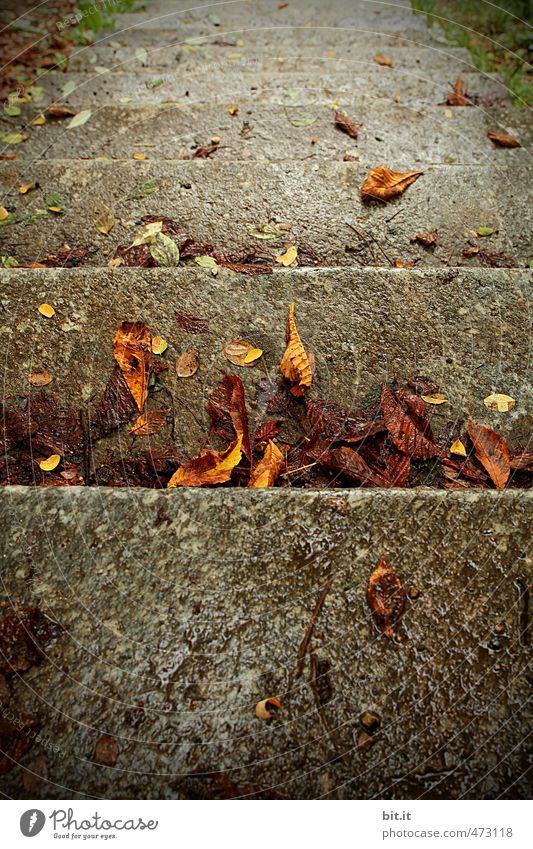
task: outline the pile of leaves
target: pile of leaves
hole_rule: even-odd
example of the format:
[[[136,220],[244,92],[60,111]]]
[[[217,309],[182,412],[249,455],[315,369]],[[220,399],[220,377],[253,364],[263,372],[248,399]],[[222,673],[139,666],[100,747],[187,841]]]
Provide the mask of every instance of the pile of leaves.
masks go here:
[[[115,366],[104,391],[88,411],[61,407],[56,398],[45,390],[27,397],[22,404],[6,399],[3,405],[0,474],[0,483],[49,486],[92,485],[165,487],[231,485],[252,487],[293,486],[316,487],[403,487],[425,485],[465,489],[528,486],[533,466],[533,454],[513,452],[503,437],[492,429],[468,421],[465,436],[448,445],[434,434],[431,421],[433,409],[446,401],[440,387],[426,377],[411,377],[404,386],[382,384],[369,393],[358,409],[348,409],[337,402],[309,396],[313,381],[314,357],[306,351],[297,329],[294,304],[290,305],[286,327],[286,348],[280,363],[278,380],[265,377],[256,383],[256,399],[249,399],[260,421],[255,430],[250,423],[243,382],[238,375],[226,373],[211,395],[207,407],[211,428],[206,437],[211,445],[194,458],[181,458],[174,448],[175,404],[162,408],[158,391],[157,403],[149,387],[163,389],[158,377],[169,367],[162,355],[168,346],[161,337],[153,337],[145,322],[122,322],[113,340]],[[140,454],[110,458],[95,469],[92,459],[93,448],[101,440],[128,424],[134,441],[161,431],[171,423],[171,443]],[[225,345],[226,357],[239,366],[251,365],[263,352],[240,339]],[[206,319],[175,313],[180,325],[193,333],[210,332]],[[199,365],[191,350],[176,361],[179,377],[191,378]],[[37,373],[37,387],[49,384],[49,373]],[[514,402],[508,396],[490,396]]]

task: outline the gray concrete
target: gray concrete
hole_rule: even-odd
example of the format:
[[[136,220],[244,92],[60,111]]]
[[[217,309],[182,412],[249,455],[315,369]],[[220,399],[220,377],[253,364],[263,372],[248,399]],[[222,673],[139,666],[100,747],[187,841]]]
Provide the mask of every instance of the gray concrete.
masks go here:
[[[2,371],[6,395],[27,394],[27,373],[47,367],[56,377],[46,391],[54,391],[67,406],[81,406],[99,394],[111,374],[113,362],[111,341],[121,320],[142,320],[170,343],[166,356],[171,368],[160,378],[177,403],[177,445],[190,457],[202,448],[209,425],[205,402],[225,370],[237,371],[244,381],[248,402],[255,400],[257,383],[268,371],[275,377],[285,344],[284,329],[288,304],[295,300],[300,333],[317,360],[312,395],[357,406],[369,390],[382,382],[425,374],[441,384],[450,403],[434,409],[434,426],[448,446],[458,436],[468,416],[499,430],[516,446],[526,450],[530,437],[529,328],[524,318],[531,299],[532,271],[425,272],[372,270],[284,271],[259,277],[248,277],[221,270],[215,279],[208,270],[79,269],[0,273],[3,314]],[[263,364],[247,369],[230,366],[222,352],[223,342],[243,337],[265,351]],[[199,350],[200,368],[194,379],[180,380],[173,371],[175,355],[191,346]],[[192,335],[182,330],[174,318],[175,309],[207,318],[212,334]],[[495,390],[511,395],[518,401],[514,410],[504,415],[488,411],[482,400]],[[52,320],[43,319],[36,311],[41,302],[51,303],[58,313]],[[250,408],[251,421],[260,425],[267,417],[262,406]],[[158,444],[158,438],[141,441],[141,445]],[[160,437],[168,445],[167,430]]]
[[[52,619],[69,624],[71,630],[50,647],[45,662],[14,682],[6,710],[37,717],[51,745],[36,743],[18,768],[2,779],[1,792],[11,797],[216,798],[220,773],[227,777],[230,795],[302,798],[524,798],[528,796],[526,737],[530,726],[523,602],[515,582],[531,575],[526,553],[533,502],[525,493],[349,492],[328,493],[196,491],[158,493],[138,491],[12,489],[2,493],[4,574],[10,577],[2,589],[10,602],[38,604]],[[407,590],[416,590],[398,630],[402,643],[390,643],[376,632],[365,598],[367,578],[381,556],[386,556]],[[329,579],[333,580],[308,651],[329,662],[330,700],[318,710],[306,657],[301,679],[295,677],[298,652],[318,597]],[[360,713],[374,710],[382,721],[372,750],[357,749]],[[30,795],[22,784],[24,773],[41,752],[47,757],[49,777]],[[114,767],[94,763],[95,744],[103,733],[116,738],[119,753]],[[253,715],[256,702],[277,694],[286,712],[266,724]],[[126,715],[140,704],[145,720],[134,728]]]
[[[360,202],[359,189],[369,169],[383,161],[396,168],[418,168],[418,163],[407,159],[412,149],[408,146],[390,161],[379,153],[361,155],[360,163],[305,161],[235,163],[219,161],[220,151],[210,161],[164,162],[153,159],[143,162],[61,161],[1,163],[2,204],[13,211],[19,222],[1,227],[2,253],[12,254],[20,261],[39,261],[45,254],[56,253],[64,242],[74,247],[87,247],[90,264],[106,265],[118,244],[129,245],[143,215],[167,216],[176,220],[181,236],[209,242],[221,251],[237,251],[257,247],[271,263],[290,242],[301,247],[303,263],[313,261],[303,253],[306,248],[313,250],[318,261],[334,266],[368,264],[388,266],[395,258],[424,267],[458,266],[479,267],[479,259],[462,255],[478,226],[493,227],[493,235],[476,240],[483,249],[504,254],[516,266],[525,268],[533,254],[528,194],[518,189],[531,182],[531,167],[503,165],[520,160],[513,150],[494,151],[486,138],[485,165],[421,168],[426,172],[399,198],[388,204]],[[107,238],[95,230],[92,213],[97,200],[113,207],[117,223]],[[272,241],[261,241],[249,235],[250,226],[270,221],[291,226]],[[49,214],[31,224],[23,223],[42,207],[48,193],[57,193],[65,205],[64,215]],[[416,233],[438,228],[438,245],[430,250],[409,241]],[[158,192],[138,200],[130,198],[138,186],[151,179],[163,188]],[[331,137],[358,156],[360,150],[345,134],[331,128]],[[38,181],[41,188],[24,196],[17,191],[20,184]],[[365,237],[375,237],[385,253],[377,246],[357,254]],[[143,151],[148,157],[159,157],[158,149],[130,146],[129,151]],[[309,138],[312,128],[298,130],[285,126]],[[323,140],[313,147],[307,142],[307,149],[320,148],[327,153]],[[197,143],[209,143],[209,136],[197,135]],[[148,143],[153,134],[136,136]],[[349,225],[357,227],[360,237]]]

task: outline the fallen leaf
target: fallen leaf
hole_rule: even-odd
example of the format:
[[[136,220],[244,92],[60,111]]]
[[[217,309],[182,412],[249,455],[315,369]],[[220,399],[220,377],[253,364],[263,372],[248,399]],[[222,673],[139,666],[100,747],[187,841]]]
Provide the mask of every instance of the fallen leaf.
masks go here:
[[[463,255],[466,256],[470,256],[478,254],[480,250],[479,246],[472,246],[468,248],[463,250]]]
[[[376,63],[382,66],[391,67],[393,66],[393,61],[391,57],[385,56],[381,54],[375,54],[373,58]]]
[[[488,138],[498,146],[506,148],[514,148],[522,146],[520,141],[516,138],[510,135],[492,131],[489,131],[487,134]]]
[[[133,242],[129,245],[129,249],[147,244],[152,244],[161,233],[163,225],[163,221],[158,221],[150,222],[144,225],[136,234]]]
[[[127,199],[143,199],[154,193],[160,192],[161,186],[161,182],[155,178],[151,178],[138,185]]]
[[[151,245],[151,255],[159,267],[178,267],[180,259],[180,253],[177,244],[169,237],[162,233],[159,233]]]
[[[217,452],[210,450],[205,451],[197,457],[189,460],[179,467],[168,482],[167,487],[172,488],[179,486],[197,486],[217,484],[227,482],[230,478],[234,468],[239,464],[242,456],[242,437],[238,437],[236,441],[230,444],[224,452]]]
[[[370,171],[360,189],[360,195],[362,200],[378,198],[386,202],[394,197],[403,193],[405,189],[421,176],[424,173],[420,171],[406,172],[395,172],[384,166],[378,166]]]
[[[176,311],[175,313],[175,317],[179,325],[187,332],[194,334],[209,334],[211,331],[207,320],[202,317]]]
[[[160,431],[165,425],[169,415],[169,410],[154,410],[156,411],[147,412],[140,414],[129,432],[132,435],[140,436],[143,435],[151,435]]]
[[[8,219],[10,214],[3,206],[0,206],[0,221],[3,221]]]
[[[291,393],[296,396],[302,396],[307,388],[312,384],[312,376],[311,365],[307,354],[303,346],[296,326],[294,312],[294,302],[292,302],[289,308],[288,317],[286,327],[286,338],[287,346],[279,367],[280,371],[286,379],[292,383]]]
[[[281,702],[276,697],[269,697],[258,702],[255,708],[255,714],[257,718],[264,720],[268,720],[272,718],[277,714],[273,711],[270,708],[274,708],[282,712],[283,708]]]
[[[104,735],[96,742],[95,753],[95,760],[107,766],[114,766],[118,758],[119,752],[119,747],[117,741],[112,737],[108,735]]]
[[[44,471],[53,471],[60,464],[61,458],[59,454],[52,454],[47,458],[39,461],[39,467]]]
[[[421,397],[424,402],[431,405],[439,405],[447,402],[447,398],[441,393],[435,393],[430,395],[422,395]]]
[[[462,107],[471,105],[471,101],[466,94],[461,76],[459,75],[456,80],[455,84],[453,86],[453,91],[448,96],[445,103],[450,106]]]
[[[467,456],[467,452],[465,447],[463,443],[460,439],[456,439],[452,444],[450,448],[450,453],[460,456],[465,457]]]
[[[233,105],[228,108],[228,112],[230,116],[234,116],[238,114],[239,110],[239,108],[237,105]]]
[[[342,446],[325,452],[321,450],[310,453],[321,466],[339,473],[352,480],[356,480],[365,486],[388,488],[393,484],[378,471],[371,469],[358,452],[352,448]]]
[[[19,144],[27,140],[28,136],[27,134],[20,132],[12,132],[2,136],[2,140],[7,144]]]
[[[255,225],[254,227],[249,228],[248,235],[261,240],[267,240],[278,239],[282,234],[282,228],[278,225],[267,222],[267,223]]]
[[[392,440],[398,449],[414,460],[426,460],[439,455],[439,450],[433,441],[428,436],[427,427],[419,419],[415,421],[405,410],[386,385],[383,383],[381,399],[381,403],[385,424]]]
[[[175,364],[177,376],[181,378],[188,378],[193,376],[198,370],[199,364],[198,351],[190,349],[183,352],[176,358],[176,362]]]
[[[135,50],[135,57],[143,64],[147,63],[148,55],[146,50],[144,47],[140,47]]]
[[[359,130],[361,125],[350,118],[343,112],[337,111],[334,118],[336,126],[353,138],[357,139]]]
[[[218,263],[214,257],[206,255],[203,255],[195,257],[195,261],[198,266],[205,268],[214,268],[218,267]]]
[[[78,113],[72,119],[67,126],[66,129],[73,129],[79,127],[83,125],[88,121],[91,116],[91,110],[83,110]]]
[[[496,412],[508,412],[514,408],[516,404],[516,400],[509,395],[498,393],[487,396],[484,400],[484,405],[489,409]]]
[[[51,104],[45,111],[46,115],[53,118],[62,119],[68,117],[73,117],[77,115],[76,111],[67,106],[63,106],[55,104]]]
[[[53,376],[47,369],[42,371],[30,373],[28,377],[30,384],[33,386],[39,387],[48,385],[53,380]]]
[[[151,338],[149,328],[142,322],[125,322],[121,323],[113,340],[114,357],[120,368],[123,376],[139,411],[143,412],[148,390],[148,372],[151,354]]]
[[[32,125],[35,126],[41,126],[45,124],[46,123],[46,119],[44,114],[41,114],[36,118],[32,121]]]
[[[233,364],[244,367],[253,365],[257,359],[261,357],[263,353],[262,349],[257,348],[247,341],[238,339],[226,342],[223,348],[223,352],[226,358]]]
[[[494,232],[494,228],[484,226],[480,226],[477,230],[477,235],[483,237],[489,236],[493,234]]]
[[[51,318],[55,314],[55,310],[50,304],[42,303],[38,308],[38,312],[47,318]]]
[[[146,155],[143,153],[137,152],[133,154],[132,155],[132,159],[136,160],[137,161],[141,161],[146,160]]]
[[[438,235],[438,231],[436,230],[421,233],[417,233],[414,237],[411,238],[410,242],[417,242],[421,244],[425,247],[431,247],[436,244]]]
[[[381,632],[389,639],[393,638],[395,628],[404,611],[405,605],[405,594],[401,583],[399,579],[388,565],[385,559],[381,558],[376,568],[370,576],[367,589],[367,599],[377,626]]]
[[[276,257],[276,261],[285,267],[287,267],[293,264],[297,258],[298,252],[296,246],[290,245],[284,253]]]
[[[476,457],[488,473],[496,488],[502,489],[507,482],[510,472],[510,453],[507,444],[503,438],[492,429],[478,425],[470,421],[467,427],[467,432],[474,446]]]
[[[287,119],[291,125],[297,128],[301,128],[311,126],[317,120],[316,116],[305,115],[297,114],[291,114],[294,112],[298,113],[301,111],[297,108],[293,108],[289,109],[285,109]]]
[[[63,202],[57,194],[52,194],[45,197],[45,202],[48,210],[57,214],[61,214],[65,211],[65,207]]]
[[[151,350],[153,354],[157,355],[161,355],[168,348],[168,344],[164,338],[158,335],[152,338]]]
[[[248,486],[254,488],[272,487],[273,486],[285,464],[285,459],[283,454],[271,439],[266,446],[263,457],[252,471]]]
[[[104,203],[99,200],[95,205],[93,213],[93,219],[96,229],[104,235],[108,235],[114,226],[115,224],[115,218],[113,210]]]
[[[224,378],[218,385],[210,396],[207,409],[210,416],[212,430],[229,443],[236,437],[242,440],[242,449],[246,457],[251,461],[251,448],[249,435],[248,420],[245,401],[244,387],[241,379],[235,375],[224,374]]]
[[[198,147],[193,153],[190,158],[193,159],[207,159],[215,153],[218,149],[218,143],[214,143],[208,146]]]
[[[19,193],[24,195],[28,193],[30,190],[35,189],[35,184],[33,183],[28,183],[30,184],[25,184],[20,186],[19,189]]]

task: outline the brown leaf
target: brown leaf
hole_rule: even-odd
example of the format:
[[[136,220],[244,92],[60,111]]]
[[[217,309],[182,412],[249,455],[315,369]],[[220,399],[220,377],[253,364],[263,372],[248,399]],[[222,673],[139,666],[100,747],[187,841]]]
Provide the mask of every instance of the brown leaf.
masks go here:
[[[373,199],[379,199],[386,202],[394,197],[403,193],[405,189],[421,176],[424,173],[420,171],[404,172],[396,172],[382,165],[375,168],[370,171],[360,189],[360,195],[362,200]]]
[[[378,471],[371,469],[358,452],[351,448],[343,446],[325,452],[318,449],[314,449],[308,453],[315,458],[319,464],[325,468],[336,471],[345,476],[360,483],[364,486],[387,488],[391,486],[390,481]]]
[[[224,355],[232,364],[244,367],[251,367],[262,355],[263,351],[245,340],[237,339],[225,343],[223,349]]]
[[[307,413],[311,423],[322,438],[332,443],[343,441],[358,442],[368,437],[386,430],[383,420],[377,417],[378,409],[363,411],[352,411],[332,401],[319,399],[308,399],[306,403]]]
[[[264,720],[268,720],[272,718],[276,715],[276,710],[284,711],[281,702],[275,697],[270,697],[258,702],[255,708],[256,717]],[[276,709],[272,710],[272,708]]]
[[[436,230],[421,233],[417,233],[410,241],[413,242],[417,242],[421,244],[425,247],[432,247],[436,244],[438,235],[438,231]]]
[[[343,112],[337,111],[334,118],[336,126],[353,138],[357,139],[359,130],[361,125],[350,118]]]
[[[175,313],[175,317],[179,324],[186,332],[194,334],[207,334],[211,332],[209,326],[208,321],[202,317],[176,311]]]
[[[478,250],[478,259],[481,266],[488,268],[514,268],[517,264],[514,260],[500,253],[493,252],[486,250]]]
[[[453,86],[453,91],[448,96],[445,103],[450,106],[461,107],[472,105],[470,100],[465,91],[461,76],[459,75],[456,80],[455,84]]]
[[[385,559],[381,558],[378,565],[370,576],[367,591],[367,599],[377,626],[381,632],[389,639],[393,637],[395,628],[404,611],[405,605],[405,594],[401,583],[399,579],[388,565]]]
[[[285,459],[283,454],[270,439],[265,449],[263,457],[252,472],[248,486],[256,488],[273,486],[285,464]]]
[[[217,144],[213,144],[203,147],[198,147],[193,153],[190,157],[190,159],[196,159],[198,158],[203,159],[207,159],[215,153],[218,149],[219,145]]]
[[[194,376],[198,370],[199,364],[198,352],[193,349],[182,352],[176,359],[175,365],[177,376],[181,378],[188,378]]]
[[[119,366],[130,391],[140,412],[143,410],[148,390],[148,372],[151,359],[151,337],[149,329],[143,322],[122,322],[119,327],[113,340],[114,354],[115,359]]]
[[[119,753],[119,747],[116,739],[108,735],[104,735],[96,742],[95,753],[95,760],[107,766],[115,766]]]
[[[470,421],[467,427],[467,432],[474,446],[476,457],[488,473],[496,488],[503,489],[510,475],[510,453],[506,442],[500,435],[490,428],[478,425]]]
[[[156,410],[140,414],[129,432],[131,435],[142,436],[154,434],[158,432],[164,427],[169,416],[169,410]]]
[[[530,472],[533,471],[533,453],[523,453],[514,455],[510,462],[510,468],[521,471],[526,471]]]
[[[267,441],[276,437],[279,432],[279,424],[277,420],[269,420],[255,433],[255,441],[258,446]]]
[[[225,374],[223,379],[211,394],[208,404],[208,410],[211,420],[212,429],[220,436],[229,441],[236,436],[241,439],[243,452],[251,462],[251,450],[248,425],[248,419],[245,402],[244,387],[242,381],[238,376]]]
[[[53,379],[53,375],[47,370],[37,372],[33,372],[29,374],[28,379],[32,386],[40,387],[48,385]]]
[[[90,411],[90,436],[93,441],[98,440],[116,430],[130,420],[135,407],[135,403],[118,364],[115,364],[114,370],[94,411]]]
[[[47,116],[59,119],[76,116],[76,111],[67,106],[63,106],[52,104],[45,111]]]
[[[381,403],[385,424],[396,447],[413,460],[426,460],[440,455],[440,451],[428,434],[427,424],[422,421],[413,419],[404,409],[384,383],[382,389]]]
[[[238,437],[236,441],[230,444],[224,452],[217,452],[210,450],[205,451],[197,457],[189,460],[178,468],[169,481],[166,487],[212,485],[227,482],[230,478],[234,468],[238,465],[242,456],[242,437]]]
[[[287,346],[279,367],[279,369],[285,378],[292,383],[291,393],[296,396],[302,396],[307,388],[312,384],[312,375],[310,362],[307,354],[303,346],[296,326],[294,314],[294,302],[290,304],[286,328],[286,336]]]
[[[510,135],[493,131],[489,131],[487,134],[488,138],[498,146],[506,148],[514,148],[522,146],[520,141],[516,138]]]

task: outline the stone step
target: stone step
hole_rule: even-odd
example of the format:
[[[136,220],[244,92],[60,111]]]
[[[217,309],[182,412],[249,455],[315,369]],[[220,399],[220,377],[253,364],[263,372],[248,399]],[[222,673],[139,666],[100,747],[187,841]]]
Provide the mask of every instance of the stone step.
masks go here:
[[[193,74],[206,72],[206,64],[214,76],[229,68],[252,71],[257,67],[262,68],[266,65],[284,72],[308,73],[357,70],[377,65],[373,57],[384,47],[377,36],[369,41],[369,36],[361,34],[359,38],[344,39],[341,47],[337,37],[321,38],[309,46],[287,38],[284,43],[274,37],[270,42],[259,38],[253,44],[249,39],[242,48],[226,48],[210,45],[204,47],[184,46],[149,47],[144,54],[135,54],[140,45],[134,44],[130,47],[113,47],[105,44],[80,48],[71,54],[68,67],[69,71],[87,71],[91,66],[131,72],[143,68],[155,71],[179,70],[184,80]],[[410,70],[421,78],[448,81],[460,73],[477,70],[465,48],[410,46],[406,47],[385,47],[393,62],[393,67]],[[382,67],[384,74],[391,73],[391,68]]]
[[[28,394],[28,373],[48,369],[55,377],[49,387],[66,406],[78,408],[88,403],[89,416],[113,369],[112,340],[120,321],[145,320],[154,335],[162,335],[170,344],[165,356],[170,368],[159,379],[172,395],[177,412],[176,446],[186,456],[194,456],[204,446],[210,426],[205,403],[225,370],[238,371],[244,383],[248,402],[255,400],[258,382],[269,372],[275,380],[285,345],[285,325],[288,305],[295,300],[298,328],[306,346],[315,356],[316,364],[311,395],[336,401],[349,407],[360,406],[366,393],[383,382],[424,374],[441,385],[450,403],[434,407],[433,427],[447,445],[460,436],[466,418],[495,428],[511,441],[514,450],[527,450],[532,421],[527,412],[531,399],[527,357],[530,330],[525,314],[533,280],[530,270],[424,271],[354,269],[314,270],[285,270],[253,278],[221,269],[215,278],[209,269],[84,269],[1,271],[0,278],[1,303],[3,310],[2,349],[3,393],[9,397]],[[225,341],[244,338],[265,351],[262,362],[251,368],[232,367],[221,352]],[[185,380],[175,376],[174,356],[190,347],[198,350],[200,366],[195,377]],[[482,400],[495,391],[515,397],[516,407],[506,415],[488,411]],[[206,318],[211,333],[190,335],[175,319],[175,311]],[[151,438],[139,437],[142,448],[169,444],[168,428]],[[267,417],[262,403],[249,408],[251,427],[259,426]],[[127,454],[131,438],[123,433],[110,446]],[[44,301],[57,310],[52,319],[43,318],[36,309]],[[104,453],[109,448],[104,439],[97,450]]]
[[[2,564],[11,603],[36,605],[53,620],[70,628],[47,648],[45,661],[13,679],[9,715],[37,718],[44,743],[38,741],[2,781],[2,791],[10,798],[28,798],[27,781],[36,784],[34,758],[45,752],[49,774],[31,794],[40,798],[215,798],[233,796],[300,799],[529,798],[524,730],[529,725],[525,593],[532,572],[527,553],[533,504],[529,493],[374,491],[329,492],[171,491],[12,488],[2,492]],[[398,633],[402,642],[390,642],[375,629],[365,597],[368,578],[381,556],[387,557],[409,595]],[[331,581],[298,679],[298,654],[318,599]],[[255,704],[276,694],[285,712],[267,724],[255,718]],[[369,751],[359,747],[363,712],[374,711],[380,724]],[[109,767],[94,760],[95,746],[104,734],[116,740],[116,763]],[[319,672],[313,687],[310,669],[312,655]]]
[[[106,73],[49,73],[39,80],[39,85],[45,90],[41,99],[32,99],[32,108],[40,108],[52,101],[56,100],[78,109],[119,103],[126,98],[133,104],[155,104],[170,100],[188,103],[214,103],[230,99],[232,103],[244,98],[259,98],[263,101],[290,107],[296,103],[328,105],[337,101],[342,108],[356,101],[361,95],[409,104],[442,104],[450,93],[453,80],[441,80],[421,79],[416,73],[402,69],[389,69],[385,74],[382,67],[367,67],[348,71],[336,70],[331,73],[315,74],[303,74],[295,72],[289,76],[273,70],[265,73],[238,71],[232,68],[214,77],[209,73],[195,76],[185,81],[177,71],[158,76],[146,69],[133,72],[110,71]],[[475,100],[482,99],[483,108],[510,102],[508,91],[503,81],[496,76],[467,72],[462,77],[468,95]],[[66,82],[75,84],[76,88],[65,98],[62,93]]]
[[[213,244],[216,250],[236,253],[258,249],[270,263],[291,243],[300,247],[300,263],[335,265],[389,265],[395,259],[423,266],[479,266],[479,257],[462,255],[479,227],[492,227],[494,234],[475,240],[483,251],[503,254],[514,266],[525,267],[533,256],[528,197],[516,188],[531,183],[531,167],[510,165],[431,167],[399,198],[387,204],[360,202],[359,189],[370,167],[388,159],[380,156],[365,162],[251,162],[247,164],[217,161],[216,156],[212,160],[187,162],[135,161],[122,162],[90,161],[7,162],[0,165],[1,203],[11,212],[16,223],[0,226],[1,251],[27,263],[58,252],[63,244],[86,248],[91,265],[107,265],[118,245],[130,245],[145,215],[167,217],[175,220],[180,244],[186,237]],[[94,225],[94,207],[100,201],[113,209],[116,222],[109,236],[101,235]],[[258,239],[249,233],[253,227],[269,221],[286,226],[272,241]],[[438,229],[438,245],[430,250],[410,241],[416,234]],[[64,214],[45,213],[47,196],[57,194],[65,207]],[[417,168],[418,163],[394,158],[388,162],[393,167]],[[18,186],[37,182],[40,188],[21,196]],[[149,180],[154,193],[136,198]],[[131,151],[145,151],[149,157],[157,153],[150,148],[131,147]],[[505,158],[490,149],[487,156],[500,162]],[[154,139],[152,133],[138,139]],[[376,241],[365,249],[364,241]],[[210,140],[198,135],[198,142]]]
[[[411,105],[362,97],[350,105],[351,118],[362,124],[357,142],[339,130],[334,121],[334,108],[298,103],[283,107],[258,98],[234,104],[222,95],[220,102],[201,105],[179,103],[153,106],[120,105],[100,107],[82,128],[68,132],[65,121],[52,120],[41,126],[27,126],[28,138],[20,147],[8,149],[27,160],[106,157],[127,160],[145,144],[146,153],[160,159],[186,159],[199,147],[209,145],[213,135],[222,139],[215,155],[217,161],[240,160],[342,160],[347,150],[355,151],[361,160],[407,167],[411,169],[432,164],[496,164],[529,162],[528,148],[533,143],[533,127],[525,111],[511,108],[494,108],[488,111],[472,107],[449,109],[439,106]],[[487,137],[488,130],[508,132],[520,138],[523,148],[499,149]],[[19,118],[6,129],[23,126],[25,122]],[[232,114],[232,106],[237,106],[238,114]]]

